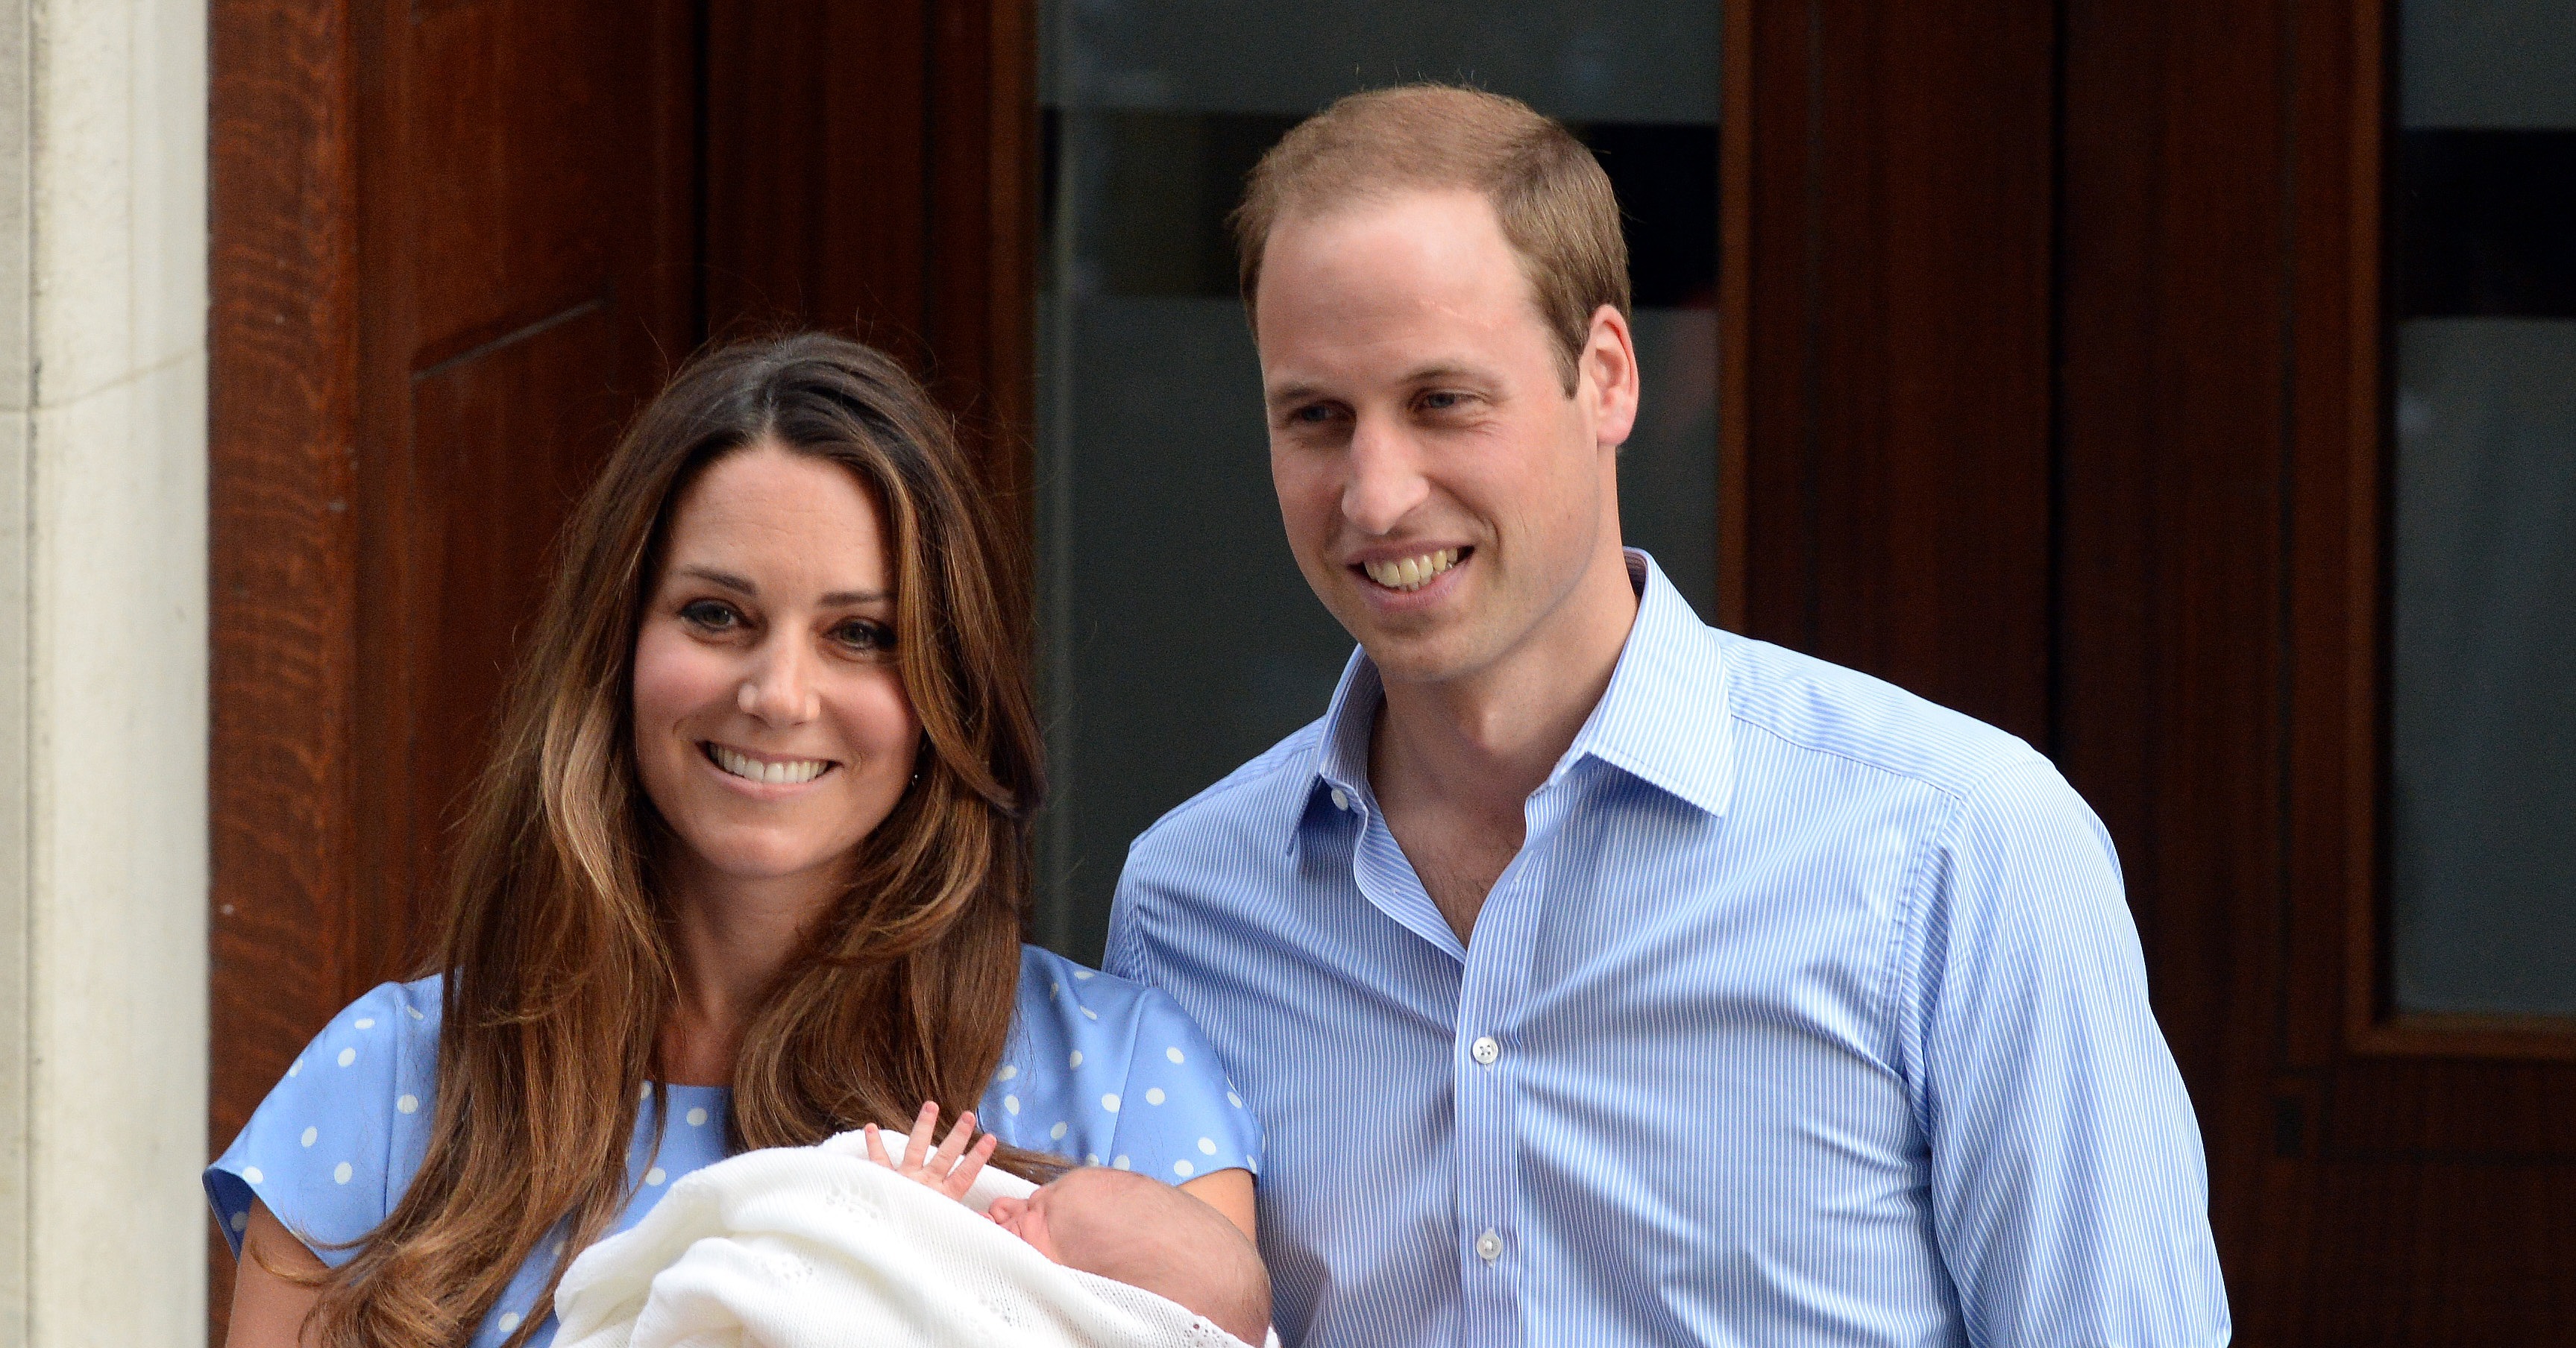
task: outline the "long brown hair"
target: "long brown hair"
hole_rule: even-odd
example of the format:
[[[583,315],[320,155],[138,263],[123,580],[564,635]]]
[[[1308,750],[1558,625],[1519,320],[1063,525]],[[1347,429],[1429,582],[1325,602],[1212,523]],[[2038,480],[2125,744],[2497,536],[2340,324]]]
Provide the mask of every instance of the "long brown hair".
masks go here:
[[[636,419],[566,527],[555,575],[462,825],[438,970],[445,975],[435,1108],[425,1160],[395,1209],[350,1262],[326,1277],[312,1324],[323,1344],[413,1348],[464,1342],[559,1222],[570,1228],[552,1275],[617,1219],[629,1201],[628,1148],[654,1077],[657,1035],[677,988],[652,859],[665,830],[640,784],[632,744],[632,656],[673,504],[696,474],[727,454],[764,441],[846,467],[885,512],[895,577],[897,665],[924,732],[917,781],[860,847],[853,883],[775,980],[747,1030],[732,1080],[731,1142],[742,1148],[808,1144],[865,1122],[904,1122],[927,1099],[951,1116],[978,1103],[1005,1050],[1020,965],[1031,814],[1042,792],[1039,738],[1028,692],[1018,589],[1005,576],[1002,537],[943,416],[893,360],[849,340],[809,333],[724,347],[693,360]],[[521,1344],[549,1310],[551,1290],[508,1342]],[[1001,1160],[1023,1171],[1045,1164],[1016,1151]]]

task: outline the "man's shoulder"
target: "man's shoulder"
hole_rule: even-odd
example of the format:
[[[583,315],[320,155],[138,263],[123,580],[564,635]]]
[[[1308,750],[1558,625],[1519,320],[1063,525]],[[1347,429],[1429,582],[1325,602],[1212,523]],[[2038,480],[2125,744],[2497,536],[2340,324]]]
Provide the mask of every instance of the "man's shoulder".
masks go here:
[[[1320,716],[1166,813],[1130,844],[1129,865],[1172,858],[1206,844],[1231,845],[1255,832],[1276,834],[1284,847],[1284,829],[1291,825],[1312,791],[1314,757],[1326,721]]]
[[[1828,755],[1961,798],[1972,794],[2000,773],[2019,767],[2047,764],[2045,757],[2017,736],[1873,676],[1759,640],[1716,631],[1726,658],[1729,715],[1739,732],[1759,736],[1789,755]]]

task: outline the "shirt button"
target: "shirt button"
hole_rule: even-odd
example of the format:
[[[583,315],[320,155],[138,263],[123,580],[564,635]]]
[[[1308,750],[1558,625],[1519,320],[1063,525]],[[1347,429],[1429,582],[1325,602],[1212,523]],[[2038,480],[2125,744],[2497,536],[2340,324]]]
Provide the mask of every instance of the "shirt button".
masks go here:
[[[1336,787],[1331,790],[1330,797],[1334,807],[1338,810],[1347,811],[1350,807],[1350,797],[1343,788]]]
[[[1470,1048],[1471,1055],[1478,1064],[1489,1066],[1496,1062],[1499,1056],[1499,1047],[1496,1041],[1488,1035],[1474,1040]]]
[[[1493,1230],[1488,1229],[1479,1236],[1475,1243],[1475,1249],[1480,1258],[1489,1263],[1496,1261],[1502,1252],[1503,1246],[1501,1238]]]

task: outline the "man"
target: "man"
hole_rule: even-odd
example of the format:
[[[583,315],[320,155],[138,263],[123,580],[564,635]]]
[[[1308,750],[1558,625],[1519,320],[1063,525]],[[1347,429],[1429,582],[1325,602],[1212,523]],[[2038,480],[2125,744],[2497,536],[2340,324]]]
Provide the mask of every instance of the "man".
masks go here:
[[[2229,1335],[2192,1109],[2147,1005],[2142,963],[2107,836],[2046,760],[2017,740],[1858,674],[1705,627],[1643,554],[1621,549],[1615,460],[1640,398],[1617,207],[1598,165],[1563,129],[1506,98],[1421,86],[1350,97],[1294,130],[1257,168],[1238,216],[1244,291],[1261,357],[1275,482],[1293,553],[1316,594],[1361,643],[1325,716],[1166,817],[1133,846],[1112,922],[1107,967],[1167,990],[1204,1025],[1268,1135],[1259,1224],[1289,1344],[2213,1345]]]

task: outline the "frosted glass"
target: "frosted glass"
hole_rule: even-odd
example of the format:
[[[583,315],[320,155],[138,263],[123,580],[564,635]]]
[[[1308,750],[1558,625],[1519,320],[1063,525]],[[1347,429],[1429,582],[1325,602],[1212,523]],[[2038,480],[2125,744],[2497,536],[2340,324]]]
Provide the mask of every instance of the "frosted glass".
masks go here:
[[[2446,317],[2403,322],[2397,332],[2398,379],[2392,668],[2392,837],[2395,1001],[2405,1011],[2576,1015],[2576,321]]]

